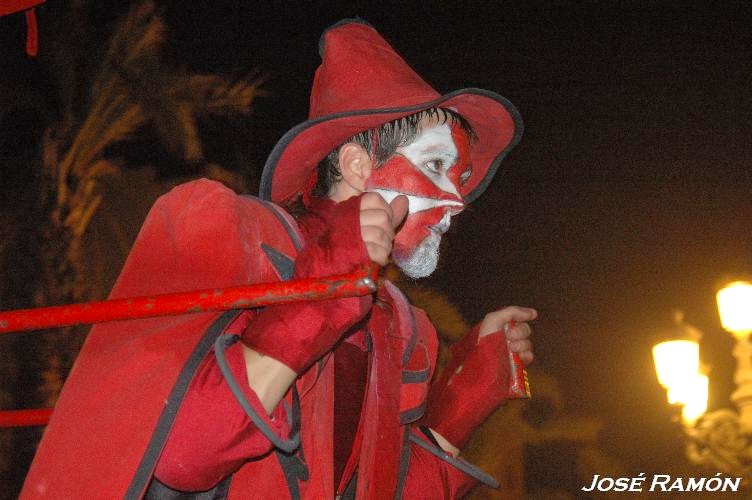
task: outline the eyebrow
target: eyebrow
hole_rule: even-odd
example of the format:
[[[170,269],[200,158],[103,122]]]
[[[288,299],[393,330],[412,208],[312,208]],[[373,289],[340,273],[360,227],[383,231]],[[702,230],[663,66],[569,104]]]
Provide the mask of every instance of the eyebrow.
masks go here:
[[[428,153],[434,153],[438,152],[443,153],[454,156],[454,155],[447,146],[446,144],[435,143],[425,147],[424,151]]]
[[[449,149],[443,144],[436,144],[430,146],[423,150],[420,156],[422,158],[426,156],[436,156],[447,161],[451,165],[449,166],[454,166],[458,157],[457,153]]]
[[[453,166],[456,162],[458,158],[458,152],[451,138],[451,131],[443,129],[447,125],[442,125],[440,129],[434,128],[424,132],[413,142],[403,147],[399,148],[397,152],[400,153],[416,165],[427,159],[436,158],[445,161],[449,166]]]
[[[436,142],[427,146],[419,151],[421,157],[422,156],[428,154],[437,154],[448,157],[456,157],[457,155],[453,150],[457,148],[442,143]],[[410,148],[410,145],[404,147],[398,148],[404,152]]]

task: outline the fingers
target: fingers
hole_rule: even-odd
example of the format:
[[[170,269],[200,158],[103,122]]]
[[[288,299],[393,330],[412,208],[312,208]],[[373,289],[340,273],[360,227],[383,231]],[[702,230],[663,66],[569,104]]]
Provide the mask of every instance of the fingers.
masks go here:
[[[394,229],[398,228],[407,216],[409,209],[409,201],[407,197],[403,195],[398,195],[400,196],[395,197],[390,204],[392,211],[392,224]]]
[[[523,351],[518,353],[519,357],[525,367],[532,363],[534,359],[534,355],[532,351],[530,350],[526,350],[528,351]]]
[[[504,330],[510,352],[517,354],[524,366],[528,366],[534,360],[533,344],[530,338],[532,334],[532,330],[529,324],[525,322],[515,322],[513,326]]]
[[[527,323],[517,324],[505,332],[509,351],[518,355],[520,360],[525,367],[531,364],[534,358],[533,348],[533,344],[530,338],[532,331],[530,327]]]
[[[517,323],[514,327],[510,328],[506,331],[506,336],[507,340],[512,341],[527,339],[531,336],[532,330],[529,324],[525,323]]]
[[[490,313],[486,317],[491,317],[493,320],[502,324],[512,321],[519,322],[517,323],[531,321],[537,318],[537,311],[534,309],[526,307],[514,306],[509,306]]]
[[[523,324],[536,319],[538,315],[537,311],[531,308],[516,306],[509,306],[487,314],[481,324],[479,332],[480,337],[496,332],[503,329],[504,325],[512,321],[518,324],[518,328]],[[514,331],[516,327],[509,330]]]
[[[510,341],[508,343],[509,350],[513,352],[518,354],[522,353],[526,351],[532,351],[533,345],[531,340],[525,339],[520,340],[516,340]]]
[[[392,238],[394,237],[394,229],[391,221],[392,221],[390,214],[386,210],[378,209],[367,209],[365,210],[361,210],[360,215],[360,220],[361,228],[368,227],[375,228],[384,233],[387,237]]]
[[[391,215],[391,210],[390,206],[379,193],[373,192],[368,192],[362,195],[361,199],[360,210],[375,209],[388,209]]]
[[[381,228],[373,226],[361,226],[361,235],[371,260],[383,266],[388,263],[392,245],[392,238]]]
[[[390,205],[377,193],[366,193],[361,197],[360,214],[361,235],[370,259],[383,266],[388,263],[396,228],[406,216],[409,202],[405,196],[397,196]]]

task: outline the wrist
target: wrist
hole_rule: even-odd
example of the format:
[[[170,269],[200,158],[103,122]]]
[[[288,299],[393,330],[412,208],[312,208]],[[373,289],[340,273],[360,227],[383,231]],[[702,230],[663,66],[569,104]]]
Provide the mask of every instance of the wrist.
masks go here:
[[[271,413],[296,379],[297,375],[292,369],[283,363],[269,356],[264,355],[248,347],[243,344],[243,354],[246,368],[247,382],[250,387],[256,394],[267,413]]]
[[[456,458],[459,454],[460,450],[455,446],[448,441],[445,437],[435,430],[431,428],[427,430],[429,430],[433,436],[436,442],[443,450],[451,455]]]

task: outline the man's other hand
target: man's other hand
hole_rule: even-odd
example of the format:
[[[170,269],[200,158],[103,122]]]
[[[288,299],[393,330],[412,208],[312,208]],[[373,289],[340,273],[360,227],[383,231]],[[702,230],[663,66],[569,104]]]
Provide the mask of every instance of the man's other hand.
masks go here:
[[[532,330],[528,322],[535,320],[538,314],[536,310],[531,308],[515,306],[509,306],[487,314],[481,324],[479,332],[479,338],[498,332],[503,331],[506,325],[513,321],[514,325],[506,330],[506,337],[510,351],[518,354],[523,364],[527,366],[532,362],[534,358],[532,341],[530,339]]]

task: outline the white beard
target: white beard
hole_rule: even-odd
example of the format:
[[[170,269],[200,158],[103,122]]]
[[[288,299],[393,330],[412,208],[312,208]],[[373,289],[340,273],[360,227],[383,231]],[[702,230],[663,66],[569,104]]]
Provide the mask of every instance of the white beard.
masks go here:
[[[428,236],[422,240],[412,253],[408,255],[399,255],[400,252],[393,253],[393,257],[396,264],[408,277],[415,279],[426,277],[432,274],[435,270],[437,266],[439,257],[439,249],[442,236],[448,229],[450,225],[451,214],[446,211],[439,223],[433,227]]]
[[[439,257],[439,248],[442,236],[449,228],[452,214],[447,210],[437,225],[433,227],[429,235],[421,241],[412,253],[408,254],[393,250],[392,257],[394,262],[408,277],[416,279],[430,276],[436,269]],[[406,194],[394,190],[378,188],[373,188],[368,191],[379,193],[387,203],[391,203],[397,196],[402,195],[408,197],[408,215],[425,210],[445,206],[451,207],[456,206],[463,207],[462,203],[449,200],[442,200]]]
[[[422,240],[412,253],[404,257],[397,254],[393,254],[394,262],[407,276],[414,279],[427,277],[433,273],[437,267],[439,256],[439,248],[441,240],[441,235],[433,232],[429,236]]]

